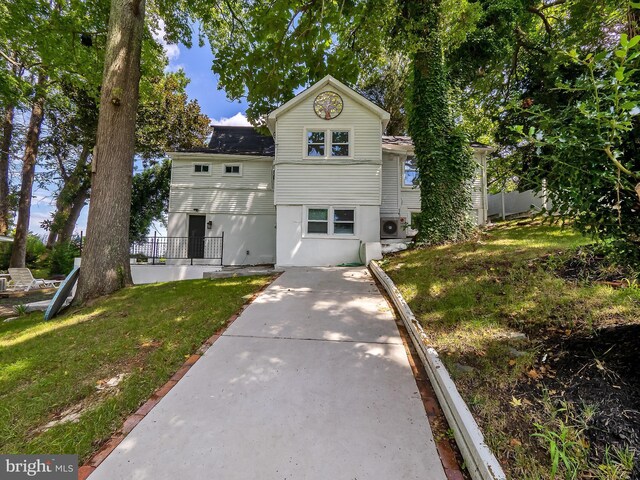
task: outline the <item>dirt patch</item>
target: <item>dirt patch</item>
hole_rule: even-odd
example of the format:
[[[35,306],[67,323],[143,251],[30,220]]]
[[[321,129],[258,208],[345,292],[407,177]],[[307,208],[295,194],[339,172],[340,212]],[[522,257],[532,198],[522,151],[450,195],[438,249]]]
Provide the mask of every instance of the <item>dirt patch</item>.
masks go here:
[[[606,447],[636,449],[636,459],[632,479],[640,479],[640,402],[640,324],[605,327],[590,334],[561,335],[549,338],[544,342],[536,363],[529,375],[531,381],[520,385],[521,389],[536,388],[526,396],[538,397],[540,388],[548,390],[553,403],[568,402],[582,415],[586,409],[592,409],[588,415],[583,415],[585,422],[584,434],[590,445],[590,455],[599,460],[604,458]]]
[[[568,257],[564,259],[556,269],[556,273],[562,278],[573,281],[581,281],[604,282],[611,284],[613,286],[627,286],[639,280],[639,273],[628,267],[618,264],[612,263],[605,254],[597,251],[593,245],[587,245],[579,248]],[[551,261],[548,256],[545,261]],[[551,257],[552,262],[555,257]]]

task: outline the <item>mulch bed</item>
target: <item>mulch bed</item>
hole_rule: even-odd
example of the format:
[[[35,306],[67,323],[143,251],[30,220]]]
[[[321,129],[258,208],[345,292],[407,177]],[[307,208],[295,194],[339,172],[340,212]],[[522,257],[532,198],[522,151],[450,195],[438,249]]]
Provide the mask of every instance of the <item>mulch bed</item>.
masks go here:
[[[590,455],[600,460],[604,457],[605,446],[637,449],[632,479],[640,479],[640,383],[640,324],[630,325],[609,326],[590,333],[552,334],[543,342],[535,367],[535,372],[542,372],[538,381],[519,384],[519,390],[527,396],[538,397],[540,387],[554,393],[551,397],[556,403],[565,402],[572,404],[579,414],[586,404],[595,407],[595,412],[588,420],[584,434],[590,445]]]

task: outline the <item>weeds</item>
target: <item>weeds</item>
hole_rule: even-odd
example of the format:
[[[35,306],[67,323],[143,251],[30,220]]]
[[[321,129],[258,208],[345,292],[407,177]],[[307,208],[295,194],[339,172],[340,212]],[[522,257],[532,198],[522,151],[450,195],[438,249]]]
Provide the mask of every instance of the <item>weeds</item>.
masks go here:
[[[562,478],[566,480],[575,480],[581,478],[596,478],[600,480],[629,480],[634,466],[635,451],[628,448],[623,449],[606,447],[603,457],[599,460],[590,457],[590,446],[584,434],[587,425],[595,413],[595,407],[591,405],[584,405],[580,414],[576,413],[568,403],[563,402],[560,407],[554,409],[549,413],[554,422],[547,424],[533,423],[537,431],[531,435],[541,440],[549,455],[550,462],[548,478],[554,480]]]

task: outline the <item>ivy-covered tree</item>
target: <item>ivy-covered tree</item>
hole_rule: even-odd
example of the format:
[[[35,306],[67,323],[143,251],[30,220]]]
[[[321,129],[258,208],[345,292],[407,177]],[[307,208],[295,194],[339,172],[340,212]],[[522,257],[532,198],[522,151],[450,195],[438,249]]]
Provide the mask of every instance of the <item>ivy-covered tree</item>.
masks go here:
[[[434,244],[465,239],[473,227],[469,215],[471,204],[471,182],[475,168],[469,143],[462,129],[454,124],[449,103],[450,87],[444,64],[442,42],[442,5],[441,1],[421,0],[417,1],[407,1],[402,10],[400,34],[404,37],[400,40],[411,51],[412,61],[411,69],[412,79],[409,101],[409,132],[413,140],[419,175],[419,183],[421,191],[421,213],[417,224],[419,239],[427,243]]]

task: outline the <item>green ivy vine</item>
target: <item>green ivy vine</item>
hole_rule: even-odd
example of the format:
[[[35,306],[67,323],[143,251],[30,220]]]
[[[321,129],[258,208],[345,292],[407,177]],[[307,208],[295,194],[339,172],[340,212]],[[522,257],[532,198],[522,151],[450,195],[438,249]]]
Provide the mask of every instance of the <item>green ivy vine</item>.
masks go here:
[[[412,84],[409,101],[409,131],[414,143],[421,193],[421,214],[418,221],[418,239],[431,245],[467,239],[473,228],[469,213],[471,206],[471,181],[475,171],[475,166],[467,138],[459,127],[453,121],[448,94],[450,87],[445,70],[440,30],[441,1],[423,0],[419,2],[412,2],[414,33],[419,35],[414,26],[419,24],[422,37],[413,55],[412,70]]]

